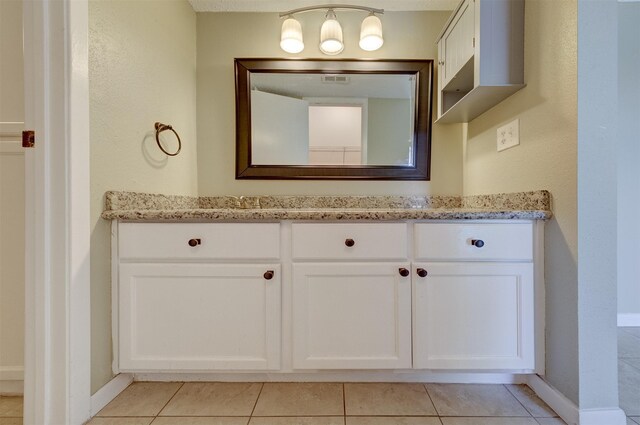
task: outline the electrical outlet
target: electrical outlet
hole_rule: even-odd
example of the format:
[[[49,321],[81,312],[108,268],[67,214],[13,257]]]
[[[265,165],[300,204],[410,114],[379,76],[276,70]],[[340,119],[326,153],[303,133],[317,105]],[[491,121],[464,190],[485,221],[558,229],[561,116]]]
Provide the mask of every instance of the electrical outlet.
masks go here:
[[[519,145],[519,119],[515,119],[515,120],[497,129],[497,151],[500,151]]]

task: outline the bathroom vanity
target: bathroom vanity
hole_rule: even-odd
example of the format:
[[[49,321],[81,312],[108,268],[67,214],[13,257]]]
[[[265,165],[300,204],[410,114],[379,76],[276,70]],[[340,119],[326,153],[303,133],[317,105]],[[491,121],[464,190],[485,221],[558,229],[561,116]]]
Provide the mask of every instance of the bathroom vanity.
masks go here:
[[[231,199],[148,198],[140,204],[128,202],[137,194],[109,193],[104,218],[113,220],[112,245],[114,364],[115,372],[291,372],[410,370],[528,373],[544,372],[544,312],[543,239],[544,220],[550,218],[548,192],[518,193],[512,206],[507,196],[493,200],[503,205],[488,209],[489,198],[457,199],[402,198],[332,200],[342,206],[313,204],[308,198],[261,197],[262,208],[239,209],[227,204]]]

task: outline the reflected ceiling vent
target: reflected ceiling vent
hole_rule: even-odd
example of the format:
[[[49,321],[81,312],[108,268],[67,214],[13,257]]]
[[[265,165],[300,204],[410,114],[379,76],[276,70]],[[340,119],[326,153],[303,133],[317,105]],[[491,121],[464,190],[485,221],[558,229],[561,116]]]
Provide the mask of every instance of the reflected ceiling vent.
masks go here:
[[[350,81],[350,77],[346,75],[322,75],[320,80],[324,83],[341,84],[348,84]]]

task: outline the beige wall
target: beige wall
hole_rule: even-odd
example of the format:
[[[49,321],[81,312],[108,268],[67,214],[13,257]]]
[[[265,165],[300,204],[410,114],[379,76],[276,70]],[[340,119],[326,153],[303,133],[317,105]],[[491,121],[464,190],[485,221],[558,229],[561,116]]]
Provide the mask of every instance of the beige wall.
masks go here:
[[[197,194],[195,108],[196,88],[195,84],[196,62],[196,16],[187,0],[155,0],[150,8],[150,2],[131,0],[125,1],[91,0],[89,6],[90,44],[91,194],[92,236],[91,240],[92,392],[96,391],[111,378],[111,316],[110,223],[99,218],[103,205],[104,192],[108,190],[124,190],[193,195]],[[153,126],[156,121],[172,124],[181,136],[183,144],[181,153],[176,157],[169,158],[160,152],[156,145]]]
[[[197,14],[198,48],[197,84],[198,90],[197,110],[198,116],[198,182],[200,195],[247,194],[462,194],[462,176],[461,125],[434,125],[432,153],[432,178],[430,182],[402,182],[384,181],[342,182],[337,185],[333,182],[311,181],[279,181],[235,180],[235,101],[233,60],[237,57],[306,57],[328,59],[318,49],[319,29],[323,19],[323,13],[314,12],[299,15],[305,38],[305,50],[297,55],[288,55],[279,48],[280,20],[277,13],[201,13]],[[368,53],[359,49],[358,44],[360,23],[364,17],[363,12],[339,12],[339,19],[344,29],[345,49],[339,58],[376,58],[437,59],[435,40],[450,12],[386,12],[383,17],[385,44],[379,51]]]
[[[537,0],[526,2],[525,17],[525,88],[468,124],[468,134],[464,149],[464,195],[546,189],[552,193],[554,217],[546,226],[545,242],[547,333],[547,380],[574,402],[578,403],[577,258],[577,110],[577,5],[576,0]],[[496,129],[514,118],[520,118],[520,146],[496,153]]]

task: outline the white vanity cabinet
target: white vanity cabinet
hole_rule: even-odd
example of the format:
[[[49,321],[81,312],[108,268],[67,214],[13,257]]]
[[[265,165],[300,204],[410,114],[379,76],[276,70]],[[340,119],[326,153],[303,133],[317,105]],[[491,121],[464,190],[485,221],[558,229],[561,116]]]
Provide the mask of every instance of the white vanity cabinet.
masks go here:
[[[113,299],[115,372],[239,372],[318,373],[331,370],[348,375],[367,371],[466,372],[544,373],[543,221],[531,220],[450,220],[358,221],[283,221],[279,223],[244,222],[222,223],[179,223],[113,222]]]
[[[411,280],[407,249],[407,225],[403,223],[365,223],[331,224],[293,223],[292,240],[293,272],[292,277],[293,323],[293,369],[390,369],[411,368]]]
[[[118,370],[123,371],[196,370],[261,370],[280,369],[281,299],[280,231],[277,223],[221,223],[119,223],[118,231],[117,295],[117,346]]]
[[[535,370],[535,294],[533,257],[534,247],[534,229],[531,223],[496,224],[424,223],[416,225],[414,230],[416,250],[414,304],[414,367],[423,369],[490,370]]]

